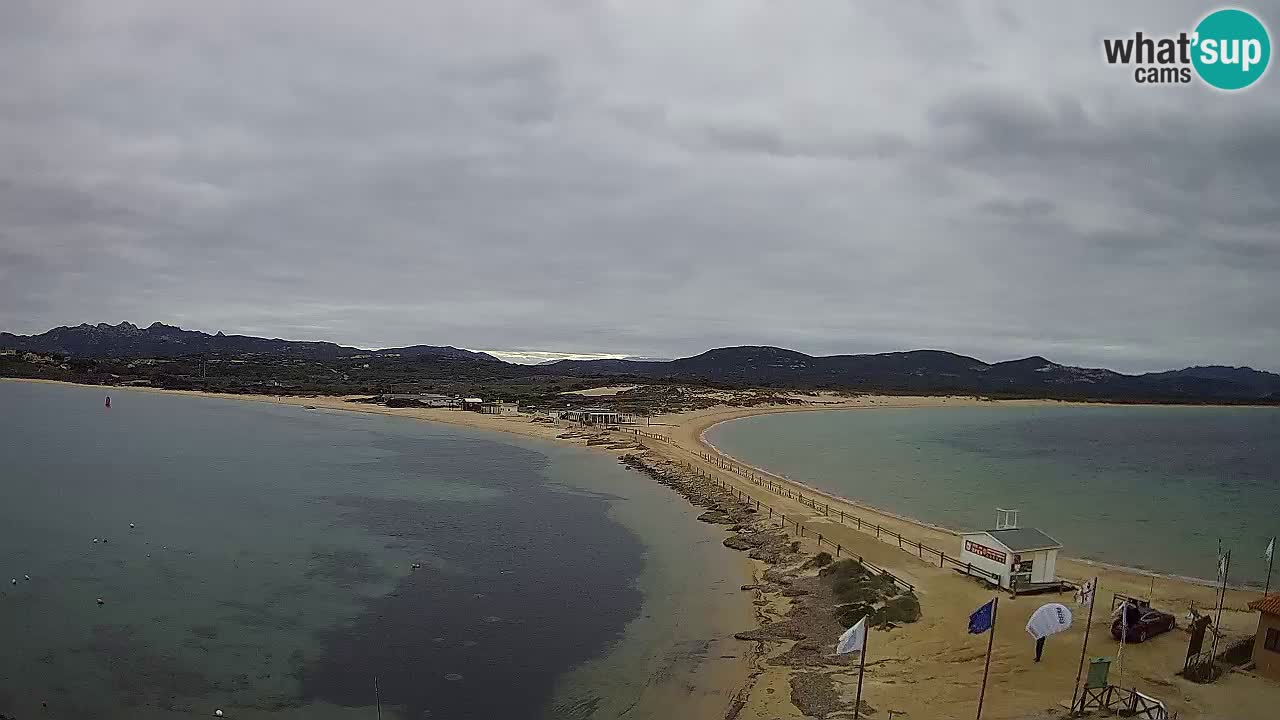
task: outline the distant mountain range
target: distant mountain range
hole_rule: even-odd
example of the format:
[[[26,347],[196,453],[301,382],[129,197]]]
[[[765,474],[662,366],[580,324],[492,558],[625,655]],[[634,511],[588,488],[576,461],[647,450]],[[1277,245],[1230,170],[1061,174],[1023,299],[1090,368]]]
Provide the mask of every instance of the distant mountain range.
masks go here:
[[[80,357],[167,358],[210,353],[263,355],[321,360],[367,354],[382,357],[431,358],[501,362],[493,356],[448,346],[413,345],[408,347],[367,350],[324,342],[295,341],[239,335],[212,334],[187,330],[157,322],[143,329],[127,321],[115,325],[100,323],[96,325],[60,326],[41,334],[28,336],[0,333],[0,347],[24,351],[53,352]]]
[[[692,357],[670,360],[644,359],[563,360],[536,365],[515,365],[486,354],[447,346],[414,345],[409,347],[369,350],[323,342],[305,342],[191,331],[159,323],[143,328],[127,323],[59,327],[38,335],[24,336],[0,332],[0,348],[60,354],[88,358],[171,358],[208,353],[276,358],[298,358],[319,361],[371,357],[394,363],[397,358],[417,362],[447,361],[457,370],[507,377],[544,376],[591,377],[656,382],[738,387],[749,386],[797,390],[825,389],[933,394],[952,393],[994,396],[1127,401],[1280,403],[1280,375],[1244,367],[1209,366],[1134,375],[1103,369],[1061,365],[1039,356],[991,364],[975,358],[937,350],[850,355],[815,356],[775,347],[747,346],[714,349]],[[413,374],[413,367],[403,367],[402,372]]]
[[[1247,368],[1212,366],[1130,376],[1106,369],[1082,368],[1057,364],[1039,356],[991,364],[974,358],[943,351],[929,350],[853,355],[813,356],[790,350],[765,346],[744,346],[714,349],[693,357],[664,362],[620,360],[562,360],[546,368],[568,375],[626,376],[656,381],[700,382],[721,385],[751,385],[798,389],[830,388],[874,390],[905,393],[970,393],[1005,396],[1133,400],[1148,399],[1202,401],[1215,400],[1280,402],[1280,375]]]

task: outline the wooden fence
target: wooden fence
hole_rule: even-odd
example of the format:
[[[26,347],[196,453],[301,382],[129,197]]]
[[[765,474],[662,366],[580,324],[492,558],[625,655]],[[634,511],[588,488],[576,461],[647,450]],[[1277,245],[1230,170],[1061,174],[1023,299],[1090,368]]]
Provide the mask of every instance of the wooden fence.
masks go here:
[[[705,473],[691,464],[684,463],[698,477],[709,480],[736,499],[755,509],[758,516],[763,516],[768,524],[776,518],[781,529],[792,528],[798,537],[814,537],[819,547],[831,547],[836,558],[847,557],[856,559],[860,564],[875,573],[889,578],[898,586],[914,594],[914,585],[888,571],[866,560],[862,556],[849,553],[841,544],[833,542],[796,519],[794,516],[789,518],[784,514],[752,497],[738,488],[728,484],[709,473]]]
[[[1125,717],[1144,718],[1148,720],[1177,720],[1177,713],[1170,713],[1162,701],[1133,689],[1129,689],[1108,685],[1100,688],[1087,688],[1077,707],[1073,708],[1072,715],[1078,717],[1092,710],[1104,710]]]
[[[943,551],[905,537],[890,529],[839,508],[833,511],[828,501],[809,496],[798,490],[778,482],[751,469],[702,451],[695,451],[703,460],[721,469],[735,474],[782,497],[794,500],[821,513],[826,517],[868,534],[874,534],[876,538],[897,546],[907,552],[915,551],[919,559],[930,562],[936,560],[940,568],[949,565],[968,574],[982,577],[998,585],[1000,578],[995,574],[948,555]]]
[[[877,539],[893,544],[909,553],[913,548],[920,560],[931,562],[936,559],[940,568],[950,565],[957,570],[972,576],[981,577],[999,586],[1000,579],[998,575],[948,555],[943,551],[907,538],[890,529],[838,508],[833,513],[829,502],[806,496],[799,490],[777,482],[767,476],[756,473],[754,469],[722,458],[700,450],[689,451],[711,465],[739,476],[782,497],[798,501],[831,519],[838,519],[840,523],[866,533],[875,535]],[[681,449],[685,449],[668,436],[629,428],[621,428],[621,432],[656,441]],[[692,464],[685,463],[692,469]]]

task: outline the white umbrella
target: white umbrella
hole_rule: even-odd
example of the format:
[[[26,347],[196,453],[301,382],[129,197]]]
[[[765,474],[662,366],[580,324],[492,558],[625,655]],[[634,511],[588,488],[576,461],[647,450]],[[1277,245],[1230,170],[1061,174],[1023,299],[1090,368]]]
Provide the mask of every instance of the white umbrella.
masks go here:
[[[1042,606],[1033,613],[1026,626],[1027,632],[1037,640],[1061,632],[1070,628],[1072,621],[1071,611],[1064,605],[1057,603],[1050,603]]]

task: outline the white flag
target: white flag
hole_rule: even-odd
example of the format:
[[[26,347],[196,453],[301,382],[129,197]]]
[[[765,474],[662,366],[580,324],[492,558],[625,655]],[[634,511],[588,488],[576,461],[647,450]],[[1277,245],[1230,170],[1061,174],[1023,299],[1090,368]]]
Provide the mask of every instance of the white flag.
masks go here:
[[[1218,571],[1218,579],[1221,580],[1225,577],[1227,570],[1227,562],[1228,554],[1223,554],[1220,558],[1219,566]]]
[[[1082,606],[1088,606],[1092,604],[1097,581],[1097,578],[1093,578],[1082,585],[1077,593],[1077,603]]]
[[[847,654],[852,652],[861,650],[865,641],[866,629],[866,618],[865,616],[843,633],[840,637],[835,651],[837,655]]]
[[[1265,554],[1265,559],[1269,561],[1272,560],[1276,538],[1273,537],[1267,547]]]

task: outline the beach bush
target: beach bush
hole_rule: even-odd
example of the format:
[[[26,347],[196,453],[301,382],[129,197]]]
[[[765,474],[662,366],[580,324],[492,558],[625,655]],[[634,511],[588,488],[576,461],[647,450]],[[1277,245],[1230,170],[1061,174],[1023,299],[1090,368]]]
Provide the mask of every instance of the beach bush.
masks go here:
[[[852,626],[864,617],[875,615],[875,608],[869,605],[861,603],[850,603],[837,606],[834,610],[834,615],[836,619],[842,626],[847,628]],[[868,621],[874,624],[874,617]]]
[[[819,576],[833,583],[840,580],[851,578],[861,578],[868,574],[865,567],[860,563],[853,559],[845,559],[832,563],[825,567],[820,571]]]
[[[877,610],[872,619],[873,624],[880,625],[890,622],[900,624],[913,623],[920,619],[922,614],[920,603],[914,594],[907,593],[887,601],[884,606]]]
[[[844,603],[861,603],[868,604],[878,602],[882,594],[875,584],[866,580],[857,578],[845,578],[835,582],[832,587],[834,596],[837,602]]]
[[[833,562],[832,556],[823,550],[805,563],[803,567],[805,569],[816,567],[821,568],[828,566]]]

